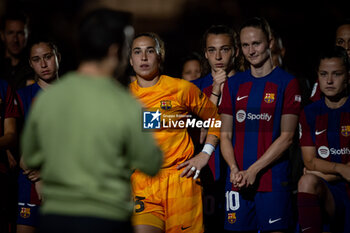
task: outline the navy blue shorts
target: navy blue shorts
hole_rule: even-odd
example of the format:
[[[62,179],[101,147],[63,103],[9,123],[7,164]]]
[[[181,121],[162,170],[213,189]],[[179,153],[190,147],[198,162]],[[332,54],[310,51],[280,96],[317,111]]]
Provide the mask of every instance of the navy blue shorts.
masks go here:
[[[252,230],[271,231],[289,229],[293,223],[293,215],[292,208],[291,193],[286,191],[284,192],[257,192],[252,198],[248,197],[248,198],[238,192],[232,191],[226,191],[225,198],[226,196],[225,211],[226,211],[225,218],[225,229],[232,231],[254,231]]]
[[[254,231],[258,230],[265,231],[273,231],[289,229],[293,227],[294,219],[292,203],[292,192],[288,190],[283,191],[263,192],[257,192],[253,190],[243,190],[239,192],[232,191],[232,183],[228,181],[226,182],[225,193],[225,221],[224,226],[225,230],[234,231]]]
[[[32,191],[34,187],[32,182],[24,175],[23,174],[23,170],[21,170],[18,179],[18,205],[17,224],[22,225],[26,225],[36,227],[38,226],[39,216],[39,204],[40,202],[36,199],[38,199],[37,194]]]
[[[30,204],[26,203],[18,203],[18,211],[17,224],[20,225],[26,225],[30,226],[37,227],[39,222],[39,205]]]

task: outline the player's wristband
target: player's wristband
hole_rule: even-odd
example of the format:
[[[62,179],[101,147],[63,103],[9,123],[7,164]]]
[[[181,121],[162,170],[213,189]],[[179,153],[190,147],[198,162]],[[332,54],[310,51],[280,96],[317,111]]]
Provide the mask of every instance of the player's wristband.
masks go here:
[[[213,91],[211,94],[217,97],[219,97],[221,95],[215,94]]]
[[[214,152],[215,148],[214,146],[208,143],[206,143],[203,148],[202,151],[203,152],[209,155],[210,157],[213,152]]]

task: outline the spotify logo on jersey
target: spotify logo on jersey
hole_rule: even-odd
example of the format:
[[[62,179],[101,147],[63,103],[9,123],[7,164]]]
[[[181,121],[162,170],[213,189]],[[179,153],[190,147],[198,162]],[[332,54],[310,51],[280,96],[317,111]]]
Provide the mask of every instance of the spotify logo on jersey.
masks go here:
[[[322,146],[318,148],[318,153],[321,158],[326,158],[330,155],[330,151],[328,147],[324,146]]]
[[[239,110],[238,112],[237,110],[236,117],[237,121],[240,123],[244,121],[246,117],[246,112],[243,110]]]
[[[241,123],[247,119],[248,120],[255,121],[253,120],[264,121],[270,121],[272,119],[272,115],[270,115],[267,113],[262,113],[258,114],[248,113],[248,114],[243,110],[238,110],[236,114],[236,120],[240,123]]]

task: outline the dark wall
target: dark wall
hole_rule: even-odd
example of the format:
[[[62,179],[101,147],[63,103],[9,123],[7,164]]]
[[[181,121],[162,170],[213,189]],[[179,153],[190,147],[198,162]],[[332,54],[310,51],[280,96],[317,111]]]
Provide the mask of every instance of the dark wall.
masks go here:
[[[315,4],[311,4],[306,1],[281,1],[274,0],[270,1],[252,0],[188,0],[183,4],[181,13],[176,17],[167,21],[152,18],[152,16],[140,18],[136,15],[135,25],[137,32],[148,31],[155,27],[166,44],[166,57],[165,70],[170,75],[179,77],[181,68],[181,60],[188,52],[195,51],[202,53],[200,40],[205,30],[212,24],[226,24],[238,30],[242,22],[251,17],[256,16],[265,17],[271,25],[281,36],[287,50],[285,58],[285,63],[289,70],[300,78],[313,80],[315,74],[312,66],[319,48],[334,41],[334,35],[335,25],[341,20],[350,16],[350,1],[320,0]],[[6,0],[8,7],[16,6],[25,10],[31,18],[32,33],[38,33],[44,31],[50,34],[55,38],[62,53],[61,73],[75,68],[77,63],[74,53],[74,46],[72,42],[74,37],[74,22],[86,4],[94,1],[74,0]],[[119,2],[116,0],[116,7]]]

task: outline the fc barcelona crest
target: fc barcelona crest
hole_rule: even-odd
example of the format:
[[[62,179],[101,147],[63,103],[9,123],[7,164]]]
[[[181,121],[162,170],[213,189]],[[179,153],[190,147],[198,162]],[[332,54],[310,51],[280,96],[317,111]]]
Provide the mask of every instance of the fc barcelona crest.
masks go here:
[[[350,135],[350,125],[346,126],[342,126],[341,129],[341,134],[346,137]]]
[[[30,208],[28,208],[22,207],[20,212],[20,216],[23,218],[29,218],[31,213],[30,212]]]
[[[266,93],[264,99],[265,102],[268,103],[273,103],[275,99],[275,94],[273,93]]]
[[[162,100],[161,102],[160,100],[160,105],[161,109],[166,110],[168,110],[172,108],[171,100]]]
[[[228,213],[228,221],[230,224],[234,224],[236,221],[236,213]]]

